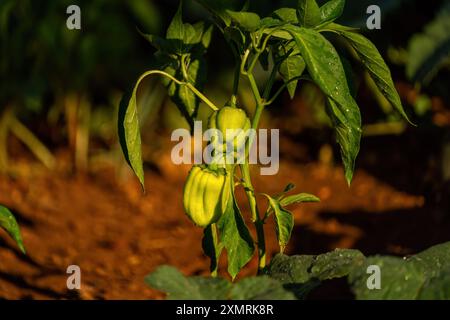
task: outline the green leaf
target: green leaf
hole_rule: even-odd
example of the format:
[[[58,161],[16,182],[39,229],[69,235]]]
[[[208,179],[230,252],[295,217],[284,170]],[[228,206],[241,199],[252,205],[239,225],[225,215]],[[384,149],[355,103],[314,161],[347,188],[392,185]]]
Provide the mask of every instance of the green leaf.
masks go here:
[[[256,277],[251,277],[243,279],[234,285],[233,286],[230,292],[230,298],[233,300],[295,300],[295,295],[285,289],[284,289],[282,284],[278,281],[274,279],[267,276],[260,276]]]
[[[299,194],[291,195],[285,197],[280,200],[280,205],[284,207],[285,206],[295,203],[310,202],[319,202],[320,200],[319,198],[311,194],[305,193],[301,193]]]
[[[196,95],[186,86],[181,86],[169,79],[163,79],[163,83],[168,89],[168,94],[173,102],[175,103],[180,111],[190,124],[193,125],[193,120],[196,116],[200,102]],[[191,61],[187,69],[188,81],[194,85],[197,89],[202,90],[206,80],[206,61],[202,56]],[[180,69],[176,70],[170,66],[165,71],[171,75],[179,79],[182,78],[182,73]]]
[[[17,244],[21,251],[25,254],[26,252],[21,235],[20,231],[19,226],[15,218],[8,208],[4,207],[5,206],[0,205],[0,227],[4,229],[14,240]]]
[[[357,299],[448,299],[450,296],[450,242],[434,246],[418,254],[406,258],[402,258],[387,256],[379,256],[369,257],[361,268],[355,270],[350,274],[349,281],[355,294]],[[367,282],[369,275],[366,270],[369,265],[375,265],[379,267],[381,275],[380,289],[372,290],[368,289]]]
[[[177,11],[172,20],[168,28],[166,33],[166,37],[167,39],[171,39],[184,40],[185,36],[185,27],[182,20],[182,9],[183,1],[180,1]]]
[[[419,253],[408,258],[408,262],[409,261],[422,266],[426,273],[427,277],[434,277],[439,276],[442,270],[448,271],[450,268],[450,242],[445,243],[439,244],[431,247]]]
[[[175,268],[170,266],[160,266],[152,273],[145,278],[145,282],[151,287],[167,294],[166,298],[172,300],[275,300],[292,300],[296,298],[290,291],[286,290],[280,282],[267,276],[248,277],[234,284],[222,278],[201,277],[199,276],[186,277]]]
[[[282,254],[286,246],[290,239],[292,231],[294,224],[294,219],[292,213],[285,209],[281,206],[279,201],[273,198],[266,194],[263,195],[269,200],[269,204],[272,209],[274,213],[274,217],[276,225],[276,233],[280,247],[280,251]]]
[[[266,274],[284,284],[285,288],[291,290],[299,298],[305,298],[308,293],[319,285],[321,281],[337,278],[344,277],[348,275],[355,270],[360,269],[364,262],[365,258],[359,250],[347,249],[336,249],[334,251],[316,256],[310,255],[298,255],[288,256],[281,254],[277,254],[271,261],[266,270]]]
[[[210,271],[212,272],[215,270],[217,270],[219,258],[221,254],[223,248],[223,244],[221,243],[218,244],[217,248],[215,247],[211,224],[204,229],[204,233],[202,241],[202,247],[205,254],[207,256],[210,258]]]
[[[204,48],[209,48],[209,46],[211,42],[213,30],[213,26],[211,25],[204,30],[202,35],[201,42]]]
[[[376,256],[367,258],[366,266],[356,270],[350,275],[349,280],[357,299],[363,300],[368,299],[372,300],[387,299],[415,299],[422,285],[425,281],[425,277],[422,271],[418,269],[415,264],[406,263],[402,258],[386,256]],[[367,267],[374,264],[380,268],[381,282],[381,289],[369,289],[367,285],[367,281],[370,274],[367,273]]]
[[[184,24],[184,38],[182,39],[184,44],[186,44],[191,45],[200,43],[202,39],[204,24],[203,22],[199,22],[194,25],[187,23]]]
[[[247,31],[254,31],[258,29],[260,25],[260,18],[256,13],[250,12],[241,12],[232,11],[228,10],[227,12],[235,23],[244,30]]]
[[[312,277],[310,270],[315,258],[313,255],[297,255],[289,256],[282,254],[276,254],[272,259],[267,269],[267,274],[284,284],[302,284],[308,282]]]
[[[338,54],[335,49],[328,40],[315,30],[292,26],[288,26],[284,29],[291,33],[305,62],[309,74],[325,95],[329,97],[330,112],[337,134],[337,140],[341,147],[341,154],[344,165],[346,179],[349,184],[352,180],[355,160],[359,150],[359,146],[361,135],[361,118],[359,108],[350,93],[346,78],[345,72]]]
[[[175,268],[170,266],[161,266],[145,278],[145,282],[150,286],[167,294],[167,299],[174,300],[223,300],[227,299],[228,293],[231,287],[231,283],[224,279],[220,278],[206,278],[197,276],[193,277],[186,277]]]
[[[360,251],[352,249],[335,249],[334,251],[319,255],[315,259],[311,271],[312,276],[322,281],[346,276],[352,271],[356,268],[362,266],[365,259],[364,255]]]
[[[419,294],[418,299],[423,300],[450,300],[450,269],[448,269],[438,277],[433,278],[429,279],[421,289]]]
[[[375,45],[362,35],[357,33],[340,30],[338,31],[344,38],[348,40],[350,44],[355,50],[376,85],[383,95],[403,117],[409,121],[408,117],[404,110],[399,96],[392,79],[391,72],[381,56]]]
[[[415,82],[419,82],[427,84],[431,81],[441,67],[449,60],[450,54],[450,35],[448,31],[450,30],[450,4],[447,2],[439,11],[439,13],[430,23],[426,25],[423,32],[415,35],[410,39],[408,46],[408,58],[406,66],[406,73],[409,79]]]
[[[320,8],[320,14],[321,20],[320,24],[323,25],[327,24],[334,21],[335,20],[342,15],[345,4],[345,0],[331,0],[326,3],[321,7]]]
[[[321,19],[321,13],[318,5],[315,0],[299,0],[298,4],[297,13],[297,17],[299,22],[301,26],[306,27],[313,27],[319,24]]]
[[[280,26],[285,25],[286,23],[278,19],[271,17],[265,17],[260,20],[259,28],[268,29],[274,28]]]
[[[118,121],[118,129],[119,139],[125,159],[132,169],[139,180],[144,191],[145,190],[144,179],[144,174],[142,158],[140,128],[136,95],[139,84],[145,77],[155,72],[153,71],[147,71],[139,77],[132,91],[124,94],[120,103]]]
[[[336,133],[336,140],[340,146],[341,159],[344,165],[344,170],[347,183],[350,185],[353,175],[356,157],[359,151],[361,135],[360,126],[357,125],[357,119],[353,119],[350,121],[346,118],[346,114],[342,112],[342,108],[330,98],[327,98],[326,106],[327,108],[327,113],[332,123]],[[359,109],[358,114],[355,118],[358,117],[360,122]],[[356,110],[352,112],[356,114]]]
[[[291,81],[293,79],[297,77],[301,76],[305,68],[305,62],[303,58],[299,55],[290,55],[282,61],[279,67],[279,71],[285,83],[289,82],[287,85],[287,89],[291,99],[295,98],[294,97],[298,81],[297,80]]]
[[[295,24],[296,23],[298,23],[297,10],[293,8],[281,8],[276,10],[275,10],[272,15],[275,18],[282,20],[282,21]]]
[[[227,208],[223,215],[218,222],[217,225],[220,231],[220,235],[221,241],[226,249],[228,261],[228,272],[231,276],[234,279],[241,269],[249,262],[253,255],[254,249],[254,242],[238,208],[233,191],[233,201],[229,201]]]

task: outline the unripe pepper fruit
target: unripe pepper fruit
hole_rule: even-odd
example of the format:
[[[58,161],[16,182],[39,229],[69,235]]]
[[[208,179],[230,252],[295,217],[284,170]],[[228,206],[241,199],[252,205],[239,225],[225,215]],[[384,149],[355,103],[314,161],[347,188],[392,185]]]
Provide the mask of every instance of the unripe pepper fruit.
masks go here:
[[[230,184],[230,180],[227,172],[223,169],[214,170],[205,166],[199,165],[194,165],[190,171],[184,188],[183,199],[183,203],[185,211],[189,218],[198,226],[205,227],[213,223],[217,222],[226,208],[231,195]]]
[[[234,152],[243,147],[244,139],[247,130],[251,128],[251,123],[244,110],[239,108],[229,106],[225,106],[220,109],[212,114],[209,119],[208,126],[209,129],[218,129],[222,134],[223,142],[222,152],[226,151],[227,143],[228,145],[232,144]],[[229,131],[227,135],[227,130],[242,130],[236,137],[233,133]],[[217,138],[213,136],[211,142],[212,143],[217,145]]]

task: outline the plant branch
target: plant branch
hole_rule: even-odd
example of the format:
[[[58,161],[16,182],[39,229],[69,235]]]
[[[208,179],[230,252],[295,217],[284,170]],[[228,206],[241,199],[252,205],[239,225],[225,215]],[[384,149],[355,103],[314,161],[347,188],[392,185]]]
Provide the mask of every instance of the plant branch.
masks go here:
[[[287,86],[288,84],[294,81],[302,80],[309,80],[309,78],[304,76],[299,76],[290,79],[283,84],[276,92],[273,97],[262,103],[266,106],[267,105],[271,105],[276,99],[284,90]]]
[[[214,268],[215,269],[211,270],[211,276],[213,277],[217,277],[218,271],[218,256],[217,252],[220,250],[219,245],[218,238],[218,234],[217,227],[215,223],[214,223],[212,224],[211,225],[211,230],[213,242],[215,258],[216,259]]]
[[[266,262],[265,241],[263,223],[260,217],[255,194],[251,179],[249,165],[249,161],[246,161],[240,165],[245,191],[249,202],[252,216],[252,221],[255,227],[257,235],[258,255],[258,270],[260,273],[265,266]],[[256,130],[258,128],[260,119],[264,106],[260,93],[253,75],[252,73],[248,73],[247,75],[256,103],[256,109],[252,121],[252,129]],[[252,137],[246,142],[246,153],[247,157],[253,142]]]
[[[179,85],[184,85],[188,88],[199,98],[213,110],[215,111],[219,109],[219,108],[204,95],[193,85],[189,82],[181,81],[177,79],[171,75],[166,72],[159,70],[150,70],[141,75],[137,82],[138,83],[145,77],[150,75],[155,74],[161,75],[166,77],[173,81]],[[136,90],[137,86],[135,89]]]

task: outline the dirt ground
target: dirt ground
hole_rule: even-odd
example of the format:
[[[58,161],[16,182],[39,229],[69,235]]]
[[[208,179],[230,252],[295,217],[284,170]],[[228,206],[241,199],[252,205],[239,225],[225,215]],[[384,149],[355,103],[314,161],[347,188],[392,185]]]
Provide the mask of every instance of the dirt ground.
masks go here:
[[[13,299],[142,299],[164,298],[162,294],[147,287],[142,279],[161,264],[173,265],[188,275],[207,275],[209,261],[202,255],[201,244],[202,230],[192,225],[183,213],[181,200],[183,183],[189,168],[174,166],[170,161],[170,149],[161,153],[158,167],[146,171],[146,194],[142,194],[136,180],[129,174],[119,176],[114,168],[106,166],[88,174],[49,173],[29,161],[15,163],[21,169],[14,175],[0,176],[0,202],[12,209],[19,221],[28,253],[25,257],[4,232],[0,232],[0,298]],[[431,245],[450,239],[448,212],[442,212],[414,187],[402,188],[400,171],[393,182],[380,178],[370,166],[370,141],[367,150],[362,152],[363,165],[356,172],[353,184],[349,189],[344,180],[342,168],[322,161],[300,161],[293,156],[281,161],[278,176],[255,176],[254,184],[259,192],[278,193],[290,181],[297,186],[296,191],[316,194],[322,199],[321,203],[293,206],[296,224],[291,242],[287,250],[289,254],[316,254],[339,247],[361,249],[366,255],[375,253],[405,255],[419,251]],[[80,265],[82,274],[82,287],[80,291],[69,291],[66,286],[66,269],[71,264]],[[273,227],[269,224],[267,242],[269,257],[276,253],[278,249]],[[254,274],[257,262],[253,260],[240,275]],[[384,151],[380,153],[394,171],[398,164]],[[241,202],[244,215],[248,215],[247,207]],[[240,200],[244,200],[242,192],[237,192]],[[342,292],[334,290],[337,298]],[[221,261],[222,273],[225,260]]]

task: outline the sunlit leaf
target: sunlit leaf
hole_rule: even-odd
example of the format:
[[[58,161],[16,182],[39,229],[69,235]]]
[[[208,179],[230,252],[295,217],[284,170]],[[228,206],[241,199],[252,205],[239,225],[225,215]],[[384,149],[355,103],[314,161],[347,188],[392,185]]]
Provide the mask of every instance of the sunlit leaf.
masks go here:
[[[311,194],[305,193],[300,193],[298,194],[290,195],[282,198],[280,201],[281,206],[285,206],[296,203],[311,202],[319,202],[320,200],[319,198]]]
[[[298,23],[297,10],[293,8],[281,8],[276,10],[275,10],[272,15],[274,17],[286,22],[291,23]]]
[[[14,240],[17,244],[21,251],[24,253],[26,252],[24,247],[23,242],[20,231],[19,226],[15,218],[8,208],[4,207],[5,206],[0,205],[0,228],[3,228]]]
[[[220,238],[227,252],[228,268],[228,272],[231,276],[234,279],[239,272],[250,260],[253,255],[254,249],[254,245],[252,237],[243,219],[233,194],[233,201],[229,201],[227,208],[223,215],[217,223],[220,233]]]
[[[320,23],[321,17],[321,13],[318,5],[315,0],[299,0],[298,4],[297,13],[297,17],[299,22],[301,26],[306,27],[313,27]]]
[[[375,45],[362,35],[357,33],[341,30],[337,31],[346,39],[347,39],[356,52],[378,88],[383,95],[405,119],[409,120],[404,110],[398,93],[394,85],[390,71],[384,60]]]
[[[238,26],[247,31],[254,31],[259,28],[260,24],[260,18],[256,13],[250,12],[240,12],[242,11],[237,12],[228,10],[227,12],[230,16],[231,18]]]
[[[294,224],[294,219],[292,213],[285,209],[281,206],[279,201],[265,194],[265,195],[269,202],[270,207],[273,211],[276,225],[276,232],[280,248],[280,252],[283,252],[290,239],[292,231]]]
[[[345,4],[345,0],[333,0],[326,2],[320,9],[321,25],[327,24],[335,20],[342,15],[344,8]]]
[[[350,93],[345,72],[338,54],[330,42],[318,32],[312,29],[290,26],[285,28],[294,38],[300,52],[306,63],[306,67],[310,76],[319,87],[325,95],[329,97],[329,112],[336,130],[336,137],[341,149],[341,154],[344,166],[346,179],[349,184],[352,180],[355,160],[358,153],[361,135],[361,120],[359,108]]]

